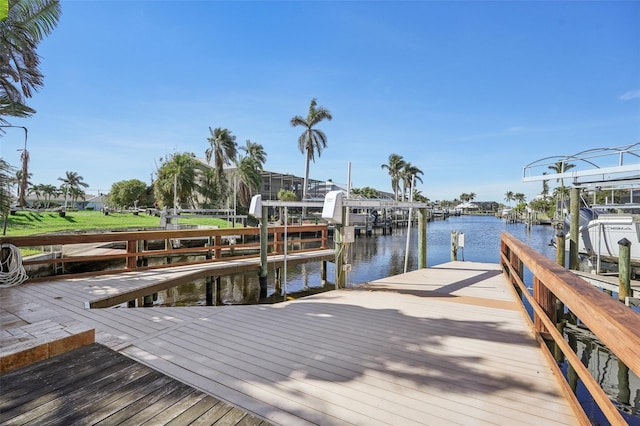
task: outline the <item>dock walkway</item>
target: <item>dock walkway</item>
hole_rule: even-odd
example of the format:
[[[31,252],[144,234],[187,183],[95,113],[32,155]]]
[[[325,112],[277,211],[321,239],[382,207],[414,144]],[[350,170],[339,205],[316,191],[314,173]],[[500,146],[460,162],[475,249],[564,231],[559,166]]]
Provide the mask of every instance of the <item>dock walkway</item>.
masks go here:
[[[88,297],[83,287],[94,285],[101,279],[82,278],[67,282],[34,283],[1,290],[2,308],[27,305],[36,312],[39,306],[95,329],[95,340],[155,370],[269,422],[284,425],[400,424],[405,425],[525,424],[570,425],[578,423],[522,314],[511,288],[497,264],[453,262],[375,281],[347,290],[336,290],[274,305],[205,307],[85,309]]]

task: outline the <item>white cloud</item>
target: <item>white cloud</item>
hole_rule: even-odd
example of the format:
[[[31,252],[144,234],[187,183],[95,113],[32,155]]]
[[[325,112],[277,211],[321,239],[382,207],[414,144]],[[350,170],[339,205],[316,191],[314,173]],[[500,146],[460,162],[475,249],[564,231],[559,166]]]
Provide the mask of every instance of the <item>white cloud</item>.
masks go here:
[[[626,101],[638,98],[640,98],[640,90],[631,90],[619,96],[619,100]]]

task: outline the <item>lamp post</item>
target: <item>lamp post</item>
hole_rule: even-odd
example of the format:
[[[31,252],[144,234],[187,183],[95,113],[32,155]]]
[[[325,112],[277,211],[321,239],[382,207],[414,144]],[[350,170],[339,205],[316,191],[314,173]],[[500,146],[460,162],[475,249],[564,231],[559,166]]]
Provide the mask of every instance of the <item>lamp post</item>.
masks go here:
[[[28,131],[26,127],[22,126],[4,125],[0,125],[0,127],[7,128],[23,128],[25,136],[24,141],[24,147],[21,151],[22,151],[21,157],[22,165],[22,173],[20,185],[20,190],[18,202],[19,207],[26,207],[26,194],[28,174],[28,170],[29,154],[27,150],[27,145]]]

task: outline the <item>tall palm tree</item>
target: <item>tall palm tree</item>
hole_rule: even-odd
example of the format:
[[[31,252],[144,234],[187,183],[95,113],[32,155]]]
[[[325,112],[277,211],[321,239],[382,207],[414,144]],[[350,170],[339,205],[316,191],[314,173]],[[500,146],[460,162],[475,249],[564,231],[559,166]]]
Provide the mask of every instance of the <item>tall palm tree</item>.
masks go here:
[[[551,170],[556,174],[561,174],[575,167],[575,164],[568,163],[564,161],[559,161],[547,167]],[[560,206],[561,210],[564,210],[566,196],[565,193],[566,193],[564,185],[564,179],[560,178],[555,181],[560,183],[562,190],[556,192],[558,198],[560,202]]]
[[[9,0],[8,4],[9,8],[7,18],[0,21],[0,124],[8,124],[2,116],[25,117],[32,115],[36,111],[26,105],[25,98],[31,97],[34,91],[43,86],[43,76],[39,70],[40,57],[37,53],[38,44],[56,27],[61,13],[61,8],[58,0]]]
[[[568,163],[564,161],[559,161],[547,167],[551,170],[556,174],[561,174],[575,167],[575,164]],[[564,186],[563,182],[563,178],[562,178],[555,180],[560,182],[562,186]]]
[[[513,191],[507,191],[505,194],[505,200],[509,205],[510,207],[510,202],[514,200],[515,200]]]
[[[242,156],[236,163],[236,168],[235,172],[238,179],[238,201],[241,206],[248,207],[251,199],[252,193],[259,189],[262,181],[261,166],[254,158],[247,156]]]
[[[83,181],[85,179],[81,176],[77,172],[67,171],[66,170],[65,177],[61,177],[57,179],[62,181],[61,190],[64,191],[65,197],[65,209],[67,206],[67,198],[69,193],[79,189],[88,187],[89,185]]]
[[[413,166],[410,162],[406,162],[403,167],[400,175],[402,182],[403,188],[403,192],[402,196],[404,201],[405,194],[408,199],[409,195],[409,191],[411,190],[412,181],[414,184],[416,179],[422,183],[422,180],[419,175],[424,173],[421,170],[415,166]]]
[[[267,159],[267,155],[266,152],[261,144],[252,142],[251,140],[246,140],[245,146],[240,147],[240,150],[245,151],[246,155],[256,161],[259,168],[263,171],[263,166]]]
[[[205,152],[205,156],[208,163],[210,163],[212,156],[214,159],[214,165],[216,172],[218,188],[223,192],[220,195],[224,198],[228,193],[228,184],[224,174],[224,166],[232,164],[236,157],[237,153],[237,147],[236,138],[228,129],[219,127],[213,130],[209,126],[210,135],[207,139],[210,145]]]
[[[391,178],[391,183],[392,189],[394,193],[396,202],[398,200],[399,186],[402,174],[402,169],[404,168],[405,162],[402,156],[394,153],[389,155],[387,164],[382,164],[381,167],[383,169],[387,169],[388,173]]]
[[[263,166],[266,159],[267,155],[262,145],[246,139],[246,145],[239,148],[247,154],[239,157],[236,161],[235,175],[238,179],[238,200],[241,206],[248,207],[254,191],[259,190],[262,179]]]
[[[293,127],[300,126],[305,129],[298,139],[298,146],[300,150],[305,156],[305,173],[303,191],[303,201],[306,197],[307,193],[309,170],[309,161],[315,161],[315,153],[320,157],[322,150],[327,147],[327,138],[324,132],[313,127],[325,120],[332,120],[332,116],[329,110],[317,105],[317,101],[314,97],[310,103],[309,109],[306,118],[299,115],[294,116],[289,123]]]

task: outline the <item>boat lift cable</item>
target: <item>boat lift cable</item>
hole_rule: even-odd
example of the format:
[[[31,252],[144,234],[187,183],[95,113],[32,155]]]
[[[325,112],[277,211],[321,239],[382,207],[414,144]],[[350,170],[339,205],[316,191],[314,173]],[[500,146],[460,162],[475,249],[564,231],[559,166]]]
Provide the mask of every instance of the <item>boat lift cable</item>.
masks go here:
[[[3,243],[0,249],[2,251],[8,251],[8,256],[0,262],[0,287],[4,288],[18,285],[27,280],[28,276],[22,264],[22,256],[18,248],[11,244]]]

